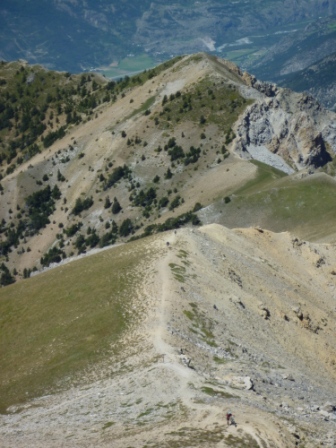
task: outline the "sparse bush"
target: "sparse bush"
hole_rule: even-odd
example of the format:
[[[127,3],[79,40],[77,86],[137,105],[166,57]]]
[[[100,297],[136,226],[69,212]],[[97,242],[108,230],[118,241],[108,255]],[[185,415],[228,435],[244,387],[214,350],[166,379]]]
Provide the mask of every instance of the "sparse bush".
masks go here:
[[[98,235],[97,235],[95,231],[93,231],[90,236],[86,239],[86,245],[91,247],[91,248],[95,247],[99,243],[100,239]]]
[[[88,197],[83,200],[81,198],[77,198],[75,205],[71,213],[75,214],[73,215],[78,215],[83,211],[88,209],[92,206],[94,202],[92,197]]]
[[[105,199],[104,208],[106,209],[110,208],[112,204],[109,198],[110,197],[106,197]]]
[[[199,148],[195,148],[192,146],[191,145],[189,152],[185,154],[185,156],[184,165],[186,166],[192,163],[196,163],[197,162],[199,158],[201,153],[201,149]]]
[[[203,116],[205,115],[201,115],[199,122],[202,126],[206,121],[205,117]]]
[[[65,181],[65,177],[61,174],[60,170],[58,170],[57,175],[57,181],[61,182]]]
[[[141,190],[139,192],[136,196],[133,197],[133,201],[134,205],[143,207],[150,206],[156,198],[156,193],[155,189],[151,187],[147,191]]]
[[[167,95],[164,95],[162,102],[162,106],[164,106],[168,101]]]
[[[12,275],[7,267],[3,262],[0,266],[0,271],[2,271],[0,278],[0,285],[2,286],[6,286],[11,284],[15,282],[15,278]]]
[[[42,228],[46,226],[50,222],[48,216],[54,211],[55,205],[52,191],[49,185],[44,189],[36,192],[26,198],[26,204],[28,208],[29,222],[28,226],[31,230],[33,234]]]
[[[80,222],[72,225],[68,228],[64,230],[65,234],[69,237],[71,237],[75,235],[80,229],[82,227],[82,223]]]
[[[61,250],[56,247],[53,247],[46,253],[44,257],[42,257],[40,261],[42,266],[48,266],[52,263],[59,263],[62,259],[66,257],[66,254]]]
[[[162,197],[159,201],[158,206],[160,208],[164,208],[168,205],[169,201],[169,199],[165,196],[166,197]]]
[[[115,197],[113,202],[112,209],[112,213],[114,214],[118,214],[122,209],[122,208],[117,198]]]
[[[127,178],[130,172],[131,172],[129,168],[125,165],[124,166],[120,166],[114,169],[112,173],[110,175],[104,187],[105,190],[113,186],[114,185],[123,178]]]
[[[61,198],[61,192],[58,186],[56,185],[55,185],[52,190],[51,195],[53,199],[57,200]]]
[[[175,197],[171,202],[169,208],[169,210],[173,210],[179,206],[181,202],[181,198],[179,195]]]
[[[168,150],[168,154],[170,155],[170,160],[173,161],[182,158],[184,158],[185,155],[183,150],[181,146],[179,146],[175,145],[175,146]]]
[[[202,204],[198,202],[197,202],[194,207],[193,210],[193,212],[196,212],[203,208]]]
[[[99,243],[99,247],[103,247],[114,244],[115,243],[117,238],[116,234],[112,232],[108,232],[101,237]]]
[[[119,230],[119,233],[121,237],[126,237],[131,233],[133,232],[133,224],[131,220],[132,219],[126,218],[122,223]]]
[[[25,280],[26,279],[30,277],[31,273],[31,269],[24,268],[23,272],[23,276]]]

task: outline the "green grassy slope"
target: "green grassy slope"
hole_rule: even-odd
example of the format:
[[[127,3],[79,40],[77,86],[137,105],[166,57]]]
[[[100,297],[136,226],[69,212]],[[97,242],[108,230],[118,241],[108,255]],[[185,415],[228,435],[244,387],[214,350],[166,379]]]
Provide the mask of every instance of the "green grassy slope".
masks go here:
[[[229,226],[242,227],[258,225],[276,232],[289,231],[300,237],[310,240],[318,240],[326,238],[333,239],[335,232],[334,224],[336,219],[336,181],[325,174],[318,174],[300,179],[282,174],[273,169],[258,162],[254,162],[259,166],[257,177],[248,183],[234,194],[230,203],[223,205],[224,201],[220,201],[216,206],[222,210],[220,223]]]
[[[120,341],[124,331],[136,321],[137,316],[131,307],[134,298],[139,290],[139,284],[142,277],[139,266],[144,266],[146,259],[146,241],[142,240],[125,246],[121,246],[49,271],[13,286],[0,290],[0,356],[1,360],[0,381],[0,412],[4,412],[8,406],[78,383],[83,380],[83,371],[88,372],[93,364],[118,353],[122,347]]]

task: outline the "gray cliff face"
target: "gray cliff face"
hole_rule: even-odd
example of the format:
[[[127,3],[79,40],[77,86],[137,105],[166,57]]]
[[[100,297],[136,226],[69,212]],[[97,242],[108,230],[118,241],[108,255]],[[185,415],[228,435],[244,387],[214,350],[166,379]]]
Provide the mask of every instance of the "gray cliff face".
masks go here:
[[[331,160],[331,154],[336,153],[336,128],[334,124],[336,116],[333,112],[327,111],[311,96],[304,94],[298,94],[286,89],[278,88],[273,84],[263,83],[245,73],[241,76],[249,87],[241,87],[241,93],[246,97],[255,99],[255,103],[248,107],[236,124],[236,132],[237,138],[234,144],[234,151],[244,158],[253,158],[269,164],[288,173],[308,167],[319,168]]]

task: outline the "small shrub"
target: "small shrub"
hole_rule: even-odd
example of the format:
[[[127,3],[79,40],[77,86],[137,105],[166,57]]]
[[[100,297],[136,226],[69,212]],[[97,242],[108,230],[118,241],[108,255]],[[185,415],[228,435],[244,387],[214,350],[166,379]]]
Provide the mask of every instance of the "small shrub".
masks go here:
[[[106,209],[110,208],[112,204],[109,198],[110,197],[106,197],[105,199],[104,208]]]
[[[112,213],[114,214],[118,214],[122,209],[122,208],[117,198],[115,197],[113,202],[112,209]]]
[[[83,200],[81,198],[77,198],[75,205],[71,213],[75,214],[73,215],[78,215],[83,211],[88,209],[92,206],[94,202],[92,197],[88,197]]]
[[[69,238],[75,235],[82,226],[83,225],[80,221],[79,223],[73,225],[64,230],[64,232]]]
[[[179,195],[175,197],[171,202],[169,208],[169,210],[173,210],[178,207],[181,203],[181,198]]]
[[[202,204],[198,202],[197,202],[194,207],[193,210],[194,213],[198,211],[203,208]]]
[[[121,237],[126,237],[131,233],[133,232],[133,224],[131,220],[132,219],[126,218],[122,223],[119,230],[119,233]]]
[[[159,201],[158,206],[159,208],[163,208],[167,206],[169,202],[169,199],[165,196],[166,197],[162,197]]]
[[[173,173],[171,171],[169,167],[167,170],[167,171],[164,176],[166,180],[167,179],[171,179],[173,177]]]

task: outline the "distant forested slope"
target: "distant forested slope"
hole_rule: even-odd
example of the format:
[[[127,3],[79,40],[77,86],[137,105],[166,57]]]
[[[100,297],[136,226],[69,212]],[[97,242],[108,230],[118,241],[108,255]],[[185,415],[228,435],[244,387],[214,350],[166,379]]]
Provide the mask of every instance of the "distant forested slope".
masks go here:
[[[130,54],[149,53],[158,60],[167,58],[174,54],[206,50],[211,50],[213,45],[218,46],[241,39],[252,33],[281,30],[282,26],[327,16],[336,12],[336,3],[331,0],[256,0],[252,2],[235,2],[227,0],[192,0],[176,1],[168,4],[163,0],[144,0],[140,2],[107,0],[39,0],[33,1],[11,0],[2,0],[0,6],[0,58],[7,60],[25,59],[31,63],[38,63],[54,69],[76,72],[118,61]]]

